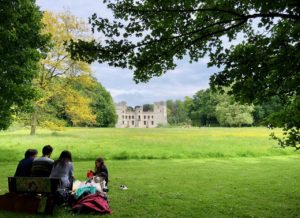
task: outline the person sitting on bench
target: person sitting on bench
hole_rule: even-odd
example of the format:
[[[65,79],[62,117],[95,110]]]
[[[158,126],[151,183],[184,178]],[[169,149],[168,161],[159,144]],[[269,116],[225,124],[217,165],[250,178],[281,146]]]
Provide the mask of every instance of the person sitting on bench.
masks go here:
[[[36,177],[49,177],[53,166],[54,160],[50,159],[53,149],[52,146],[48,145],[45,145],[42,150],[43,155],[39,158],[36,158],[33,162],[31,170],[31,176]]]
[[[71,152],[65,150],[61,152],[59,159],[54,162],[52,170],[50,176],[50,178],[60,178],[62,183],[62,187],[60,188],[65,188],[72,189],[72,185],[74,177],[73,175],[73,171],[72,156]]]
[[[29,177],[31,174],[31,170],[33,161],[36,156],[37,156],[38,152],[36,149],[28,149],[25,153],[25,158],[20,161],[18,165],[14,176],[17,177]]]

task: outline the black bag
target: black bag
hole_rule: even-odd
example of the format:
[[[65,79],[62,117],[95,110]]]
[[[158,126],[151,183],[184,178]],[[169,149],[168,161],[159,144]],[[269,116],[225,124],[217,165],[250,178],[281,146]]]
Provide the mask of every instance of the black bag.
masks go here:
[[[69,202],[70,195],[70,191],[67,189],[61,189],[59,188],[56,192],[56,203],[59,205],[65,204]]]

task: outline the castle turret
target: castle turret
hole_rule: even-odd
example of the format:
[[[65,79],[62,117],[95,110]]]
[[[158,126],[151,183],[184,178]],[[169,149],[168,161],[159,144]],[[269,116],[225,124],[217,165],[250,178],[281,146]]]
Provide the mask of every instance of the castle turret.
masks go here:
[[[125,124],[124,120],[127,108],[127,103],[124,101],[121,102],[116,104],[115,105],[116,111],[118,118],[116,125],[117,128],[121,128],[125,127]]]
[[[167,109],[166,102],[162,101],[160,102],[155,102],[154,105],[154,112],[156,116],[156,120],[155,118],[157,124],[167,124]]]

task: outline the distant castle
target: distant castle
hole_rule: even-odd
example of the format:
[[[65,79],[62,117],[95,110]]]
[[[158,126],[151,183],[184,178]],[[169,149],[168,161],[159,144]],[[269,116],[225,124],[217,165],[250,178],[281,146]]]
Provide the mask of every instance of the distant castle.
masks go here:
[[[145,111],[143,107],[144,106],[137,106],[133,109],[132,107],[128,107],[126,102],[123,102],[125,101],[115,104],[118,117],[118,120],[116,126],[118,128],[153,128],[158,126],[158,124],[167,124],[167,109],[166,104],[164,101],[158,102],[156,102],[152,105],[154,109]]]

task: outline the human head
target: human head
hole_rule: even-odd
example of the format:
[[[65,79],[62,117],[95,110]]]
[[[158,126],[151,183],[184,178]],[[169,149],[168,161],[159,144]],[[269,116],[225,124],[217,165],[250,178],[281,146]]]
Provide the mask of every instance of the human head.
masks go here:
[[[51,145],[45,145],[42,150],[43,156],[49,156],[50,157],[52,153],[53,149]]]
[[[65,150],[61,152],[59,159],[59,161],[64,162],[66,162],[71,161],[72,163],[72,155],[70,151]]]
[[[35,158],[37,156],[38,152],[36,149],[27,149],[24,155],[25,157],[26,158],[30,158],[28,157]]]
[[[24,155],[25,158],[29,158],[30,156],[30,150],[32,149],[27,149]]]
[[[96,170],[97,168],[101,168],[104,164],[104,159],[100,157],[98,157],[95,161],[95,166]]]

